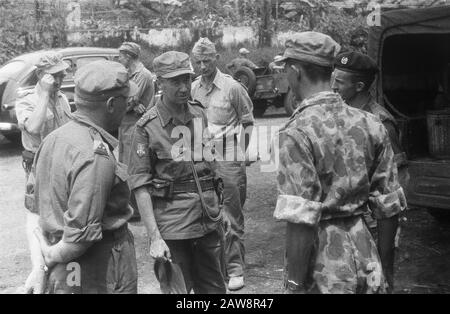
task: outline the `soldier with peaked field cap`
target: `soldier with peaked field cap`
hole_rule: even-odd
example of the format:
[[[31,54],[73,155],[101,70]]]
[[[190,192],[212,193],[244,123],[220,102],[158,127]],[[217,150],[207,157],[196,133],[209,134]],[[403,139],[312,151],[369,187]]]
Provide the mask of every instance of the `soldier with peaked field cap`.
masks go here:
[[[30,171],[34,155],[43,139],[50,133],[56,129],[69,121],[71,113],[69,103],[65,95],[59,92],[69,64],[63,61],[62,56],[58,53],[49,51],[44,53],[36,65],[36,74],[39,80],[34,89],[24,95],[20,95],[17,101],[15,108],[19,127],[22,131],[22,144],[25,150],[23,154],[24,159],[23,164],[27,175]]]
[[[397,165],[400,183],[404,189],[406,188],[409,178],[406,155],[400,141],[399,130],[396,120],[388,110],[377,103],[375,99],[369,91],[378,73],[378,68],[376,62],[366,54],[352,51],[348,51],[340,54],[335,58],[332,87],[334,90],[339,93],[347,104],[353,107],[370,112],[379,118],[387,130],[395,156],[395,160]]]
[[[131,142],[132,130],[135,124],[140,118],[146,110],[150,103],[155,93],[154,86],[155,76],[140,62],[141,48],[137,43],[131,42],[124,42],[119,48],[119,62],[125,66],[129,72],[130,78],[138,87],[138,93],[130,100],[126,115],[122,122],[119,132],[119,136],[120,158],[121,162],[128,163],[128,158],[130,153],[129,146]]]
[[[82,67],[75,73],[75,102],[77,109],[73,116],[72,120],[46,137],[36,154],[33,170],[27,184],[33,192],[29,197],[33,206],[28,209],[35,214],[38,219],[31,221],[26,225],[33,267],[25,285],[27,293],[81,293],[85,294],[100,293],[137,293],[137,268],[133,237],[127,227],[127,222],[132,214],[132,210],[128,205],[130,193],[127,183],[127,167],[116,160],[114,152],[117,148],[117,140],[109,133],[118,128],[126,111],[128,97],[133,96],[138,88],[130,81],[127,70],[120,64],[116,62],[101,60]]]
[[[119,48],[119,59],[118,61],[126,67],[130,76],[130,80],[134,82],[138,87],[138,91],[135,96],[129,99],[127,111],[119,129],[119,160],[127,165],[130,152],[130,148],[133,130],[136,123],[142,116],[149,106],[155,93],[155,76],[140,62],[141,48],[137,43],[131,42],[124,42]],[[132,195],[131,199],[131,203],[135,210],[134,219],[139,217],[134,197]]]
[[[286,273],[285,287],[287,293],[382,293],[386,291],[386,276],[392,289],[395,234],[398,222],[398,215],[406,205],[404,194],[398,181],[393,152],[387,132],[379,119],[372,114],[346,105],[340,96],[332,91],[330,83],[334,60],[340,48],[332,38],[324,34],[315,32],[294,33],[287,41],[284,56],[285,68],[290,86],[297,98],[303,100],[289,121],[279,132],[279,146],[273,148],[273,153],[279,153],[278,187],[279,193],[274,214],[275,219],[287,222],[286,245]],[[378,249],[361,216],[370,209],[378,220]]]
[[[223,236],[223,220],[219,199],[221,195],[220,182],[215,175],[212,160],[202,155],[195,159],[195,143],[199,142],[201,148],[208,138],[207,132],[202,132],[208,127],[203,105],[198,102],[189,101],[191,94],[192,70],[189,56],[183,52],[169,51],[154,59],[153,64],[161,94],[157,99],[155,105],[147,111],[137,124],[133,136],[129,166],[130,174],[129,185],[135,195],[142,220],[147,230],[150,242],[150,254],[159,263],[174,263],[181,268],[185,286],[181,290],[203,294],[226,293],[222,264],[224,251]],[[160,290],[167,292],[163,281]],[[170,268],[170,267],[158,267],[158,269]],[[180,140],[184,144],[179,146]]]
[[[244,243],[244,221],[243,208],[246,198],[247,186],[246,165],[244,161],[249,142],[254,121],[253,112],[253,104],[244,86],[228,75],[221,72],[217,67],[218,55],[214,45],[208,38],[201,38],[194,46],[192,52],[194,63],[201,75],[192,83],[192,97],[205,105],[209,124],[209,129],[213,135],[216,147],[223,155],[222,160],[217,162],[217,171],[224,181],[224,208],[231,223],[231,232],[226,235],[226,267],[229,280],[228,288],[233,291],[244,287],[245,250]]]

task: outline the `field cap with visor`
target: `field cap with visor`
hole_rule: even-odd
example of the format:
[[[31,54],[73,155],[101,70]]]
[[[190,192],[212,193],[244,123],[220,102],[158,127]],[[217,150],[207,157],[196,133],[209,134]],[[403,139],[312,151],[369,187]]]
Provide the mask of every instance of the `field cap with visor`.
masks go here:
[[[123,52],[128,54],[136,58],[138,58],[140,55],[141,49],[140,45],[137,44],[133,42],[125,42],[118,48],[119,52]]]
[[[48,51],[50,52],[45,52],[40,58],[37,64],[36,63],[36,68],[39,70],[49,74],[54,74],[65,71],[69,68],[69,64],[66,62],[62,60],[62,56],[60,53],[54,52]]]
[[[329,36],[318,32],[303,32],[294,34],[287,40],[285,45],[286,49],[282,59],[278,62],[284,62],[289,59],[293,59],[325,67],[332,67],[335,59],[340,50],[340,45]]]
[[[128,98],[137,94],[137,87],[135,83],[130,81],[127,69],[121,63],[104,60],[99,60],[87,64],[80,68],[76,73],[74,78],[75,86],[75,102],[79,101],[98,102],[107,101],[109,98],[121,96]]]
[[[159,78],[173,78],[181,75],[188,74],[194,75],[195,74],[192,67],[189,56],[185,53],[176,51],[169,51],[159,56],[153,60],[153,66],[155,74]]]

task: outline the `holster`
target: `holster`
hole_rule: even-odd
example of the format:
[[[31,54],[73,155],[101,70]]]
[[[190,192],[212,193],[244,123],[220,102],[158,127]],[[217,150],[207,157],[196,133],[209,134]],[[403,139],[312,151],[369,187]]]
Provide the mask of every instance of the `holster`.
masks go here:
[[[24,169],[27,173],[31,172],[31,171],[35,156],[35,153],[32,152],[27,150],[24,150],[22,153],[22,165]]]
[[[154,197],[166,199],[172,199],[173,197],[173,184],[172,182],[156,178],[150,182],[148,186],[149,188],[150,194]]]

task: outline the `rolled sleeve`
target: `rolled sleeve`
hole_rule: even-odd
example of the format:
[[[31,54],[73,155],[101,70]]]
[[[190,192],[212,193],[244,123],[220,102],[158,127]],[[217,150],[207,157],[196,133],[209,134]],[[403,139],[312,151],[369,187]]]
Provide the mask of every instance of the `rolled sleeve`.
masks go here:
[[[375,168],[371,180],[369,199],[369,205],[376,219],[386,219],[395,216],[405,209],[407,205],[403,190],[399,184],[397,169],[394,159],[394,154],[386,129],[384,129],[385,133],[383,134],[382,141],[377,150]]]
[[[25,129],[25,123],[30,116],[34,111],[34,105],[26,98],[21,98],[23,99],[18,99],[16,103],[15,110],[19,128],[23,131],[27,131]]]
[[[102,239],[102,221],[104,210],[114,182],[115,175],[113,162],[104,156],[96,155],[93,157],[76,163],[69,176],[71,178],[69,183],[71,187],[68,202],[68,209],[64,214],[64,224],[63,241],[69,243],[92,242],[98,241]]]
[[[239,120],[242,124],[254,124],[253,108],[253,104],[247,92],[244,87],[237,83],[231,90],[232,96],[232,105],[234,106],[238,116]]]
[[[277,220],[281,220],[293,223],[301,223],[314,226],[318,224],[321,218],[323,205],[318,199],[314,199],[316,196],[314,192],[318,190],[320,185],[309,143],[300,131],[296,130],[291,130],[288,132],[281,132],[279,138],[279,166],[277,179],[279,194],[274,215]]]
[[[128,169],[130,176],[127,181],[129,186],[130,190],[135,190],[141,187],[148,185],[153,178],[151,162],[151,151],[149,145],[149,138],[147,133],[143,127],[137,126],[134,130],[133,134],[129,160]]]

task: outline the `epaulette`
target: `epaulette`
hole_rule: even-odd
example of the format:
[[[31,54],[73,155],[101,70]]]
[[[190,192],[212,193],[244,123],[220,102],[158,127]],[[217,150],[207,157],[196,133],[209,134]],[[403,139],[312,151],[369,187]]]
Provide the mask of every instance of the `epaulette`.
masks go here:
[[[110,157],[110,151],[108,146],[103,140],[100,134],[95,129],[91,128],[90,131],[91,136],[93,140],[93,147],[94,153],[99,155],[106,156]]]
[[[188,103],[189,105],[201,107],[202,109],[206,109],[206,107],[200,102],[196,100],[191,100],[193,101],[188,101]]]
[[[139,127],[143,127],[150,121],[157,117],[158,113],[156,107],[156,105],[155,105],[147,111],[138,121],[137,124]]]

